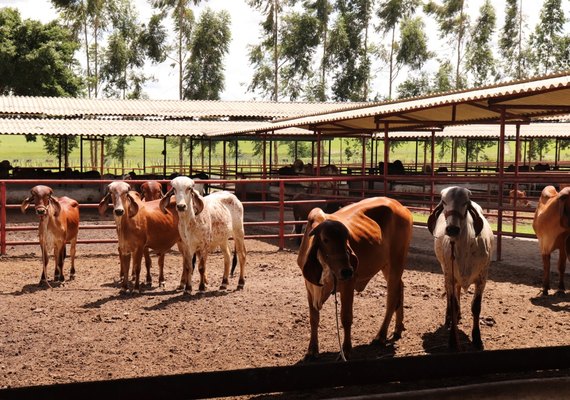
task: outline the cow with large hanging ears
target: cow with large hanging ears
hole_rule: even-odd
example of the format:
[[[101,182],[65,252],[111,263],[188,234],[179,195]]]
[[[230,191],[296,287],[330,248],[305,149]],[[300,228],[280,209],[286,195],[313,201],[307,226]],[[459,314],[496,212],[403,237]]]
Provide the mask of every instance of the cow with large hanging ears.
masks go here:
[[[447,300],[446,317],[446,325],[450,328],[449,347],[457,350],[459,346],[458,321],[460,317],[460,296],[462,288],[466,291],[472,284],[476,286],[471,308],[473,317],[472,336],[472,344],[477,349],[483,349],[479,324],[483,291],[485,287],[492,254],[494,237],[493,232],[479,205],[471,199],[471,192],[466,188],[454,186],[446,188],[441,191],[441,200],[428,218],[428,228],[434,237],[434,247],[437,258],[441,265],[444,275]]]
[[[386,313],[378,333],[372,342],[386,344],[388,329],[393,315],[396,314],[394,339],[398,339],[404,330],[403,317],[403,285],[402,276],[412,235],[413,220],[411,212],[397,201],[386,197],[374,197],[347,206],[332,214],[327,214],[319,208],[314,208],[309,214],[305,233],[300,246],[297,262],[303,273],[308,297],[311,333],[306,359],[313,359],[319,354],[318,332],[320,313],[324,303],[334,291],[339,293],[341,302],[341,320],[344,331],[344,338],[341,355],[348,357],[352,348],[351,335],[353,312],[354,291],[362,292],[371,279],[381,271],[387,283]]]

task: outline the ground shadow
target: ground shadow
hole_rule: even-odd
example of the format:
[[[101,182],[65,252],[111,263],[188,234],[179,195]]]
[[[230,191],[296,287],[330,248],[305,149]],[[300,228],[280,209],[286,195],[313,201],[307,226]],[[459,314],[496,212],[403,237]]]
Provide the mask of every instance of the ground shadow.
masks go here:
[[[171,297],[151,306],[143,307],[146,311],[157,311],[165,309],[170,306],[177,303],[193,301],[200,301],[198,300],[225,296],[230,294],[234,291],[224,290],[216,290],[204,292],[197,292],[189,294],[182,291],[177,290],[174,292],[178,292],[181,294],[179,296]]]
[[[559,294],[555,293],[554,295],[543,296],[543,295],[531,298],[530,300],[533,305],[542,307],[547,308],[555,312],[570,312],[570,295],[566,293],[564,294]]]
[[[441,325],[438,329],[433,332],[427,332],[422,335],[422,339],[424,351],[428,354],[436,354],[449,353],[454,352],[449,349],[449,330],[445,325]],[[471,351],[476,350],[468,336],[463,331],[459,330],[459,351]]]

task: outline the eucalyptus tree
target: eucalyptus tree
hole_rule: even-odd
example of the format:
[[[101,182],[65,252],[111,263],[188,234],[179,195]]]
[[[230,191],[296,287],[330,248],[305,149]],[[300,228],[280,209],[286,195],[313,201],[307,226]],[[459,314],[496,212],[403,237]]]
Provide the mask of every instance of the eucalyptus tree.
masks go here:
[[[434,16],[439,26],[440,34],[440,38],[448,38],[450,43],[454,43],[456,58],[455,83],[454,81],[455,90],[466,86],[466,80],[461,71],[461,67],[463,55],[463,48],[467,39],[469,24],[469,17],[465,10],[466,5],[464,0],[443,0],[441,6],[432,0],[425,5],[424,10],[427,13]]]
[[[279,101],[279,29],[280,17],[283,7],[288,2],[285,0],[247,0],[249,6],[261,12],[265,19],[261,22],[262,34],[262,41],[258,45],[249,45],[249,62],[254,68],[254,72],[251,83],[247,89],[251,91],[259,91],[263,97],[268,97],[274,101]]]
[[[185,67],[183,98],[193,100],[219,100],[225,85],[224,79],[224,57],[228,52],[231,38],[230,23],[230,14],[226,11],[215,12],[208,8],[203,11],[193,31],[191,42],[189,47],[190,56]],[[200,140],[201,148],[201,158],[203,161],[206,148],[206,143]],[[187,149],[196,143],[188,141],[185,145]],[[230,149],[235,148],[235,144],[230,144]]]
[[[316,18],[318,33],[320,33],[320,46],[322,49],[322,55],[320,63],[320,71],[318,83],[312,89],[313,97],[310,99],[318,101],[327,101],[327,77],[328,59],[329,25],[333,8],[330,0],[304,0],[304,6],[308,13]],[[311,93],[306,93],[305,97],[309,98]]]
[[[388,61],[389,72],[388,77],[388,99],[392,98],[392,89],[393,83],[397,76],[401,66],[394,62],[398,52],[400,45],[396,40],[396,31],[401,22],[407,19],[413,15],[416,9],[422,2],[421,0],[386,0],[381,1],[377,11],[377,15],[380,21],[378,29],[385,36],[389,34],[390,38]]]
[[[230,24],[230,14],[226,11],[221,11],[217,13],[208,8],[202,13],[194,31],[190,47],[190,57],[185,68],[183,99],[219,100],[225,85],[224,80],[224,57],[228,54],[231,37]]]
[[[494,8],[489,0],[485,0],[480,9],[480,14],[472,27],[471,38],[467,45],[466,52],[466,68],[473,76],[473,82],[475,86],[481,86],[489,83],[496,78],[496,61],[493,54],[492,41],[496,23],[496,16]]]
[[[100,46],[99,42],[103,35],[110,27],[112,17],[116,15],[118,0],[50,0],[56,9],[60,11],[61,18],[68,23],[73,30],[77,38],[83,35],[83,45],[85,52],[85,60],[87,80],[88,96],[97,98],[99,94],[99,62],[100,58],[99,54]]]
[[[507,77],[517,79],[521,79],[527,76],[528,60],[528,49],[524,44],[524,26],[522,7],[522,0],[512,0],[506,0],[505,21],[502,29],[501,29],[498,43],[499,47],[499,52],[502,58],[502,69]],[[520,1],[520,8],[517,4]]]
[[[333,75],[333,81],[332,90],[334,99],[338,101],[364,101],[368,99],[370,72],[370,48],[368,42],[368,29],[372,12],[372,0],[337,0],[335,6],[337,18],[331,30],[329,45],[329,60]]]
[[[566,21],[562,7],[562,0],[545,0],[541,9],[539,20],[530,38],[530,46],[532,50],[532,65],[536,74],[547,74],[555,71],[561,68],[568,68],[568,65],[564,65],[568,50],[568,42],[564,35],[564,25]]]

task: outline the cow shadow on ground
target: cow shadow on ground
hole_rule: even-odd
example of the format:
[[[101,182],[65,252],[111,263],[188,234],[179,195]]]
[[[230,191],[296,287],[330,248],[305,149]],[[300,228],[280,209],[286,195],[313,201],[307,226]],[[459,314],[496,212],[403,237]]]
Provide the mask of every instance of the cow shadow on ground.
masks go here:
[[[203,299],[207,299],[224,296],[231,294],[234,291],[226,290],[215,290],[203,292],[194,292],[190,294],[177,290],[174,292],[179,292],[181,295],[171,297],[151,306],[143,307],[146,311],[158,311],[163,310],[174,304],[180,303],[184,303],[192,301],[199,301]]]
[[[422,343],[424,351],[428,354],[437,354],[452,353],[453,351],[449,349],[449,330],[445,325],[441,325],[439,328],[432,332],[427,332],[422,335]],[[459,331],[459,351],[473,351],[475,348],[472,343],[467,334],[460,330]]]
[[[540,295],[536,297],[531,298],[530,301],[533,305],[542,307],[547,308],[555,312],[570,312],[570,294],[567,293],[563,294],[554,293],[556,294],[546,296]]]
[[[381,345],[376,343],[372,343],[360,345],[353,347],[352,351],[349,358],[350,361],[375,359],[382,358],[391,358],[395,356],[396,351],[394,342],[390,341],[384,345]],[[304,357],[294,365],[308,365],[337,362],[342,361],[339,350],[335,352],[323,352],[319,353],[318,357],[307,359]]]
[[[44,283],[40,284],[36,283],[32,283],[24,285],[21,290],[3,294],[7,295],[18,296],[22,295],[33,294],[37,292],[58,288],[64,286],[66,282],[54,281],[50,281],[49,286]]]

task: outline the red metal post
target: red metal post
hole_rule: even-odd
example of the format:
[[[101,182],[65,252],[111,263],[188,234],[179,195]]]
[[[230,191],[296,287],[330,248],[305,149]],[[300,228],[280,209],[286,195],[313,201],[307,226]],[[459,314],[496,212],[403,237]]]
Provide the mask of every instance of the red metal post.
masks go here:
[[[6,220],[7,222],[6,213],[6,184],[4,181],[0,181],[0,255],[6,255]]]
[[[505,117],[506,111],[505,107],[501,107],[500,126],[499,172],[499,180],[498,185],[499,189],[498,198],[498,207],[497,230],[497,261],[501,261],[502,245],[502,232],[503,202],[504,178],[504,156],[505,148],[504,144],[505,136]]]
[[[388,175],[389,153],[389,140],[388,136],[389,124],[385,122],[384,127],[384,167],[383,171],[384,191],[384,196],[387,196],[388,192]]]
[[[283,250],[285,246],[285,240],[284,233],[285,235],[284,226],[284,210],[285,188],[285,184],[284,180],[280,180],[279,185],[279,250]]]

